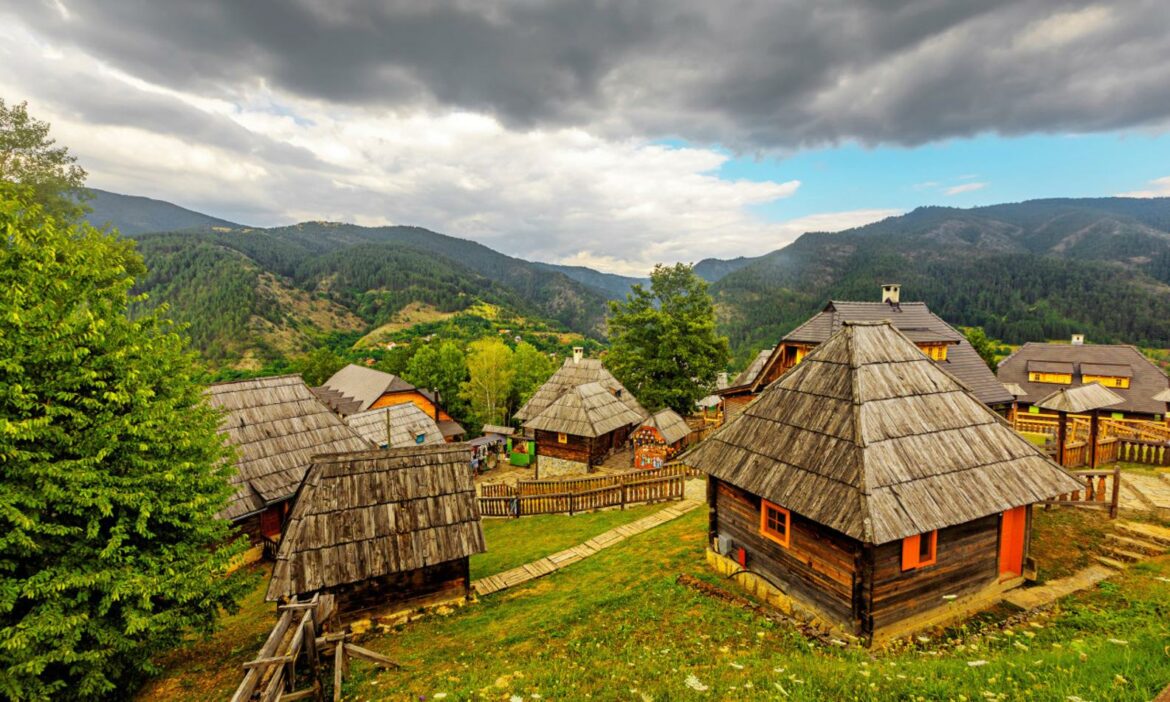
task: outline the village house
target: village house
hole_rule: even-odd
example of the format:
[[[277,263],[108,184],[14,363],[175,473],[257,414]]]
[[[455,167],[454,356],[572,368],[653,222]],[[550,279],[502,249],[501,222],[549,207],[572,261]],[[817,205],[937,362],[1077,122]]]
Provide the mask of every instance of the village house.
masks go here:
[[[1023,584],[1028,571],[1032,505],[1084,486],[1014,431],[972,392],[919,349],[918,340],[901,333],[890,322],[846,323],[829,339],[816,346],[798,366],[771,385],[743,413],[675,460],[708,473],[709,563],[780,608],[810,615],[828,628],[878,643],[950,621],[993,603],[1004,590]]]
[[[900,284],[887,284],[882,286],[881,302],[830,301],[823,310],[786,335],[775,348],[761,351],[745,371],[738,376],[729,387],[719,391],[723,404],[726,422],[734,417],[767,386],[799,363],[814,348],[837,332],[845,322],[888,321],[914,342],[925,355],[968,387],[980,401],[989,406],[1007,406],[1014,400],[962,334],[930,311],[925,302],[900,302]]]
[[[251,541],[252,547],[244,559],[250,561],[261,557],[265,545],[271,550],[278,539],[292,500],[315,454],[368,449],[371,445],[317,399],[299,375],[286,375],[214,384],[204,392],[210,405],[225,412],[219,431],[236,450],[235,475],[230,479],[236,490],[228,505],[218,516],[236,523]]]
[[[469,557],[486,550],[473,484],[468,469],[470,449],[462,443],[441,444],[316,456],[303,482],[283,536],[267,592],[267,600],[308,599],[319,593],[342,625],[359,619],[374,619],[391,624],[419,608],[462,603],[471,596]]]
[[[412,403],[435,420],[446,441],[457,441],[462,439],[466,432],[442,407],[441,400],[433,391],[416,387],[398,376],[361,365],[349,364],[337,372],[314,391],[323,402],[343,417],[360,412],[399,404]]]
[[[542,477],[589,472],[611,454],[626,444],[632,430],[649,415],[631,394],[605,369],[600,360],[583,358],[583,349],[576,347],[572,355],[533,395],[515,415],[525,429],[534,433],[538,477]]]
[[[688,444],[693,435],[693,431],[684,418],[672,410],[668,408],[656,413],[642,423],[633,434],[634,453],[633,460],[635,469],[660,469],[668,459],[672,457]]]
[[[1083,335],[1073,335],[1071,344],[1029,342],[999,362],[997,374],[1000,382],[1017,385],[1023,392],[1017,399],[1022,411],[1038,413],[1037,402],[1057,390],[1098,383],[1122,398],[1122,402],[1108,408],[1110,418],[1118,419],[1163,420],[1168,404],[1155,398],[1170,386],[1167,376],[1135,346],[1125,345],[1085,344]]]
[[[398,448],[415,445],[444,443],[445,439],[434,419],[413,403],[401,403],[349,415],[343,419],[347,424],[365,439],[382,448]]]

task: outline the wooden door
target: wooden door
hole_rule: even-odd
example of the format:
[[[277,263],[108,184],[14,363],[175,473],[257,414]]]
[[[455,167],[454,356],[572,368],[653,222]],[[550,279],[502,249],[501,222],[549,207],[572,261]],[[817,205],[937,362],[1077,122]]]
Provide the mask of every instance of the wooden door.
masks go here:
[[[1023,562],[1027,517],[1027,506],[1022,506],[1003,512],[1000,533],[999,564],[999,574],[1001,580],[1020,576],[1023,572]]]

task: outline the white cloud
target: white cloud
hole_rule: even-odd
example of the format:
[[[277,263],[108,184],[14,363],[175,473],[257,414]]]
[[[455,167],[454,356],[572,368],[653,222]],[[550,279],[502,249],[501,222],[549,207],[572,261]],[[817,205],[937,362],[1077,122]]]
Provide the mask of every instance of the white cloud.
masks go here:
[[[946,195],[951,196],[983,189],[989,184],[985,182],[972,182],[946,188],[944,192]]]
[[[1031,24],[1016,37],[1015,43],[1017,47],[1032,51],[1048,51],[1065,46],[1074,41],[1110,28],[1115,19],[1112,10],[1107,6],[1095,5],[1074,11],[1057,13]]]
[[[1153,186],[1149,189],[1120,193],[1118,193],[1119,197],[1145,198],[1166,197],[1170,197],[1170,176],[1150,180],[1147,185]]]

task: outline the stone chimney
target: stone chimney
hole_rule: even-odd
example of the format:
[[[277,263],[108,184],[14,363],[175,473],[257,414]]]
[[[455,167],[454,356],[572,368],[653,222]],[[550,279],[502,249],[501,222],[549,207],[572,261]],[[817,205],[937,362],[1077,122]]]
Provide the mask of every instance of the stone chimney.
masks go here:
[[[900,303],[900,284],[896,283],[888,283],[882,285],[882,302],[896,305]]]
[[[583,347],[577,346],[573,348],[573,360],[575,364],[582,360],[584,352]]]
[[[716,385],[718,389],[722,389],[728,387],[729,383],[729,375],[727,371],[722,371],[717,374],[717,380]]]
[[[1076,333],[1071,335],[1071,345],[1084,345],[1085,335],[1080,333]]]

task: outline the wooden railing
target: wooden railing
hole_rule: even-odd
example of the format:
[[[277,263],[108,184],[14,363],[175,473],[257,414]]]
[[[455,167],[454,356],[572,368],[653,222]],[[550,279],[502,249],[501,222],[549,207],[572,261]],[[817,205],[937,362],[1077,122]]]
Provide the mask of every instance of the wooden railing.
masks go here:
[[[1111,519],[1117,517],[1121,476],[1119,467],[1107,470],[1072,471],[1073,475],[1083,482],[1084,489],[1060,495],[1044,503],[1048,505],[1069,505],[1107,510]]]
[[[482,484],[480,487],[480,493],[482,497],[507,497],[515,494],[514,486],[502,483],[496,484]]]
[[[1117,419],[1103,417],[1099,419],[1099,435],[1108,438],[1114,437],[1159,442],[1170,442],[1170,428],[1163,423],[1149,420],[1133,419]],[[1057,415],[1042,413],[1017,413],[1014,425],[1017,431],[1056,435],[1058,424]],[[1089,432],[1089,417],[1085,415],[1069,415],[1067,429],[1069,440],[1087,440]]]
[[[633,504],[682,499],[685,491],[685,475],[677,474],[591,487],[565,490],[558,493],[516,494],[509,496],[479,497],[478,502],[481,516],[518,517],[538,514],[561,513],[572,514]],[[564,483],[579,483],[579,481],[558,481]]]
[[[1158,466],[1170,466],[1170,445],[1165,442],[1156,442],[1133,439],[1118,439],[1117,460],[1125,462],[1135,463]]]

